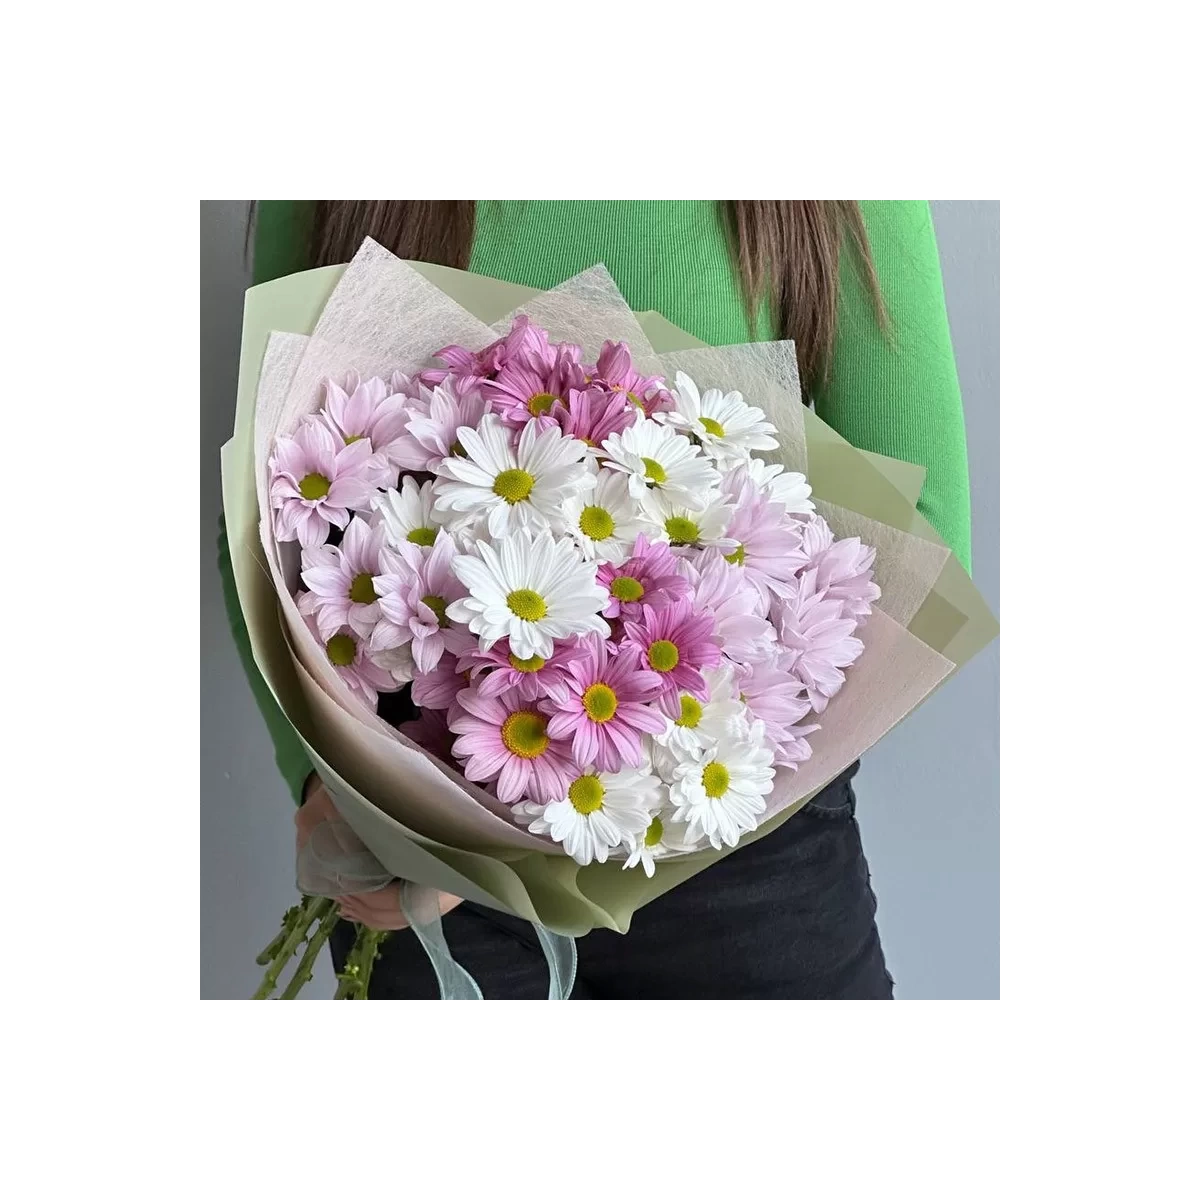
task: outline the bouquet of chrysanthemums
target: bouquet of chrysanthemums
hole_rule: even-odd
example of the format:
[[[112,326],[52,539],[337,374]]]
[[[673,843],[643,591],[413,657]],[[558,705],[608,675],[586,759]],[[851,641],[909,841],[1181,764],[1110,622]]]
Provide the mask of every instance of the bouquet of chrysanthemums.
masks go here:
[[[789,815],[924,697],[960,661],[946,652],[959,637],[964,659],[993,632],[940,542],[916,516],[913,471],[859,454],[821,425],[826,460],[849,479],[830,503],[806,476],[811,435],[788,342],[706,349],[655,315],[632,315],[601,267],[544,294],[402,261],[368,241],[349,267],[310,273],[261,288],[266,325],[249,304],[237,435],[226,451],[226,500],[236,575],[258,665],[305,743],[337,809],[332,835],[313,839],[300,886],[324,897],[379,886],[393,875],[529,917],[545,938],[626,926],[638,906]],[[283,959],[332,923],[330,900],[299,904],[264,957],[272,986]],[[304,325],[307,300],[311,336],[266,331],[280,314]],[[362,993],[373,953],[352,963]]]
[[[298,606],[342,681],[374,709],[379,695],[408,686],[422,718],[402,726],[409,736],[494,793],[532,831],[561,844],[580,865],[619,857],[651,874],[665,851],[735,845],[764,812],[777,768],[807,760],[816,722],[864,647],[853,633],[880,594],[872,579],[873,552],[856,537],[838,539],[813,506],[805,477],[754,456],[778,447],[774,426],[737,391],[702,390],[682,371],[672,387],[639,372],[626,344],[607,341],[593,364],[521,315],[506,336],[477,351],[451,345],[434,353],[442,367],[416,375],[326,380],[324,405],[276,443],[269,467],[276,538],[302,545]]]

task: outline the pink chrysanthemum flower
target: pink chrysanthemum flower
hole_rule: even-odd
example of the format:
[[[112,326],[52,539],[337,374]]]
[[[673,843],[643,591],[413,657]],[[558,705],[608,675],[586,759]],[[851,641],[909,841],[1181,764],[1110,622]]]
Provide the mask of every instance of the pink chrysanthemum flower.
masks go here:
[[[533,701],[549,697],[560,703],[566,702],[568,677],[566,665],[583,656],[585,652],[576,638],[555,642],[553,655],[549,659],[536,655],[524,659],[514,654],[507,638],[503,638],[486,652],[479,648],[459,661],[466,666],[481,696],[489,697],[512,691],[522,700]]]
[[[606,341],[598,358],[592,377],[608,386],[615,393],[624,397],[628,404],[650,416],[669,410],[673,403],[670,391],[665,386],[662,376],[643,376],[634,367],[628,346],[622,342]]]
[[[795,575],[807,560],[802,544],[800,525],[788,515],[785,503],[772,501],[768,493],[753,483],[744,467],[739,467],[725,475],[720,489],[734,511],[725,535],[736,543],[734,550],[726,554],[727,561],[744,570],[747,580],[759,591],[765,607],[772,594],[788,596],[796,593]]]
[[[330,379],[325,380],[325,404],[321,415],[333,433],[348,446],[363,438],[371,444],[373,454],[383,454],[385,462],[376,481],[378,488],[394,486],[398,478],[394,444],[404,433],[409,417],[407,406],[409,399],[406,395],[392,391],[384,380],[377,377],[362,381],[357,372],[350,371],[343,388]]]
[[[637,412],[621,397],[596,388],[589,387],[572,393],[569,406],[561,401],[555,402],[548,413],[536,418],[538,429],[544,429],[556,423],[564,432],[585,442],[594,458],[600,455],[599,449],[606,438],[619,433],[634,423]]]
[[[416,398],[420,395],[418,377],[408,375],[396,369],[392,373],[388,382],[390,394],[403,396],[411,400]]]
[[[408,420],[406,432],[393,443],[393,459],[403,471],[433,471],[442,460],[458,451],[458,428],[465,426],[475,428],[490,407],[476,388],[463,387],[454,380],[448,380],[431,389],[422,386],[419,397],[408,402]]]
[[[536,363],[553,358],[546,332],[540,327],[532,324],[528,316],[522,314],[515,318],[508,334],[477,351],[471,351],[459,345],[450,345],[436,352],[433,357],[445,363],[451,372],[463,376],[491,378],[509,362]]]
[[[780,642],[789,653],[781,662],[805,687],[814,712],[821,713],[845,681],[844,668],[855,662],[863,650],[863,643],[853,635],[856,625],[854,617],[846,615],[844,603],[816,589],[815,573],[804,571],[799,580],[799,595],[794,599],[777,598],[772,607],[772,620],[778,630]]]
[[[450,719],[449,727],[457,736],[453,754],[464,763],[463,771],[467,778],[480,783],[495,781],[497,794],[502,803],[513,804],[525,797],[545,804],[564,794],[574,769],[568,741],[552,739],[548,732],[548,718],[531,703],[509,693],[494,697],[482,697],[474,687],[459,692],[456,699],[462,710]]]
[[[642,665],[661,676],[665,702],[672,703],[679,692],[687,692],[702,700],[708,699],[707,685],[701,673],[701,668],[717,666],[722,654],[715,641],[713,614],[696,610],[690,601],[684,599],[660,609],[644,606],[640,621],[625,622],[624,631],[627,639],[638,648]]]
[[[313,616],[307,615],[303,618],[314,636],[321,645],[339,677],[373,709],[377,706],[379,693],[396,691],[401,686],[390,671],[374,662],[368,657],[366,640],[357,637],[347,625],[328,637],[322,635]]]
[[[411,697],[414,704],[423,709],[449,710],[453,707],[456,695],[470,684],[468,674],[457,666],[454,654],[443,654],[430,672],[416,674],[412,681]]]
[[[317,626],[323,637],[331,637],[340,626],[349,625],[358,637],[368,639],[380,615],[379,599],[374,586],[374,577],[381,573],[380,556],[386,531],[381,523],[373,527],[362,517],[350,520],[340,546],[323,545],[303,548],[301,562],[301,578],[307,590],[298,601],[301,612],[315,616]]]
[[[802,572],[814,576],[814,591],[825,591],[827,598],[844,601],[847,614],[861,620],[870,614],[872,604],[880,598],[881,592],[873,580],[873,568],[876,552],[874,547],[865,546],[858,537],[835,540],[832,530],[820,515],[812,515],[801,526]]]
[[[629,558],[622,564],[604,563],[598,567],[596,579],[608,594],[609,600],[601,614],[610,619],[637,620],[641,618],[644,606],[663,608],[690,595],[689,584],[680,572],[681,564],[666,542],[651,543],[644,534],[639,534]]]
[[[585,653],[567,665],[567,702],[543,701],[542,710],[551,716],[547,730],[552,737],[572,737],[572,751],[577,762],[607,772],[619,771],[622,765],[637,766],[643,761],[642,734],[663,732],[667,718],[651,704],[663,689],[658,674],[641,667],[641,656],[634,647],[615,651],[599,635],[593,634],[580,640]]]
[[[453,759],[452,748],[454,738],[449,730],[446,716],[443,712],[430,709],[423,709],[420,715],[413,720],[400,723],[395,727],[398,731],[445,763],[457,769],[459,764]]]
[[[467,653],[476,643],[466,629],[453,623],[447,615],[447,606],[466,595],[467,591],[449,566],[458,553],[452,538],[443,530],[439,530],[432,548],[425,554],[420,547],[407,543],[394,550],[382,550],[383,572],[373,581],[379,600],[380,615],[371,636],[371,651],[385,650],[411,642],[414,662],[418,673],[427,673],[435,667],[445,651],[455,656]]]
[[[811,712],[811,704],[805,696],[803,684],[790,672],[765,658],[735,668],[736,691],[749,710],[752,718],[763,722],[766,744],[773,751],[777,765],[795,766],[811,757],[811,750],[805,736],[821,728],[815,724],[802,726],[798,723]]]
[[[708,548],[690,561],[680,562],[681,573],[693,589],[693,605],[696,610],[709,613],[713,615],[715,637],[725,656],[737,663],[758,657],[777,640],[775,631],[765,616],[767,608],[758,590],[750,582],[742,569],[730,564],[717,548]]]
[[[303,548],[319,545],[327,539],[331,524],[344,529],[353,510],[367,511],[377,488],[375,482],[385,462],[383,456],[374,454],[370,442],[365,439],[346,445],[340,444],[325,423],[315,416],[305,419],[292,437],[279,436],[269,462],[271,503],[276,537],[281,541],[298,540]]]
[[[533,418],[548,414],[557,400],[570,407],[575,394],[586,387],[577,345],[563,344],[549,347],[547,352],[522,353],[505,364],[494,378],[481,384],[481,391],[510,425],[521,425]]]

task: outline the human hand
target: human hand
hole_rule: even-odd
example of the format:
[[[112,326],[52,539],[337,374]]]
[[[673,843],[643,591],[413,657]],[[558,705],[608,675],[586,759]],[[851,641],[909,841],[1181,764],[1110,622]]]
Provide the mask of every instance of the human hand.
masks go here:
[[[406,928],[408,923],[400,907],[400,881],[394,881],[383,888],[359,893],[349,893],[336,897],[340,916],[376,930],[396,930]],[[322,822],[341,819],[327,791],[315,773],[306,784],[304,802],[297,811],[295,819],[297,834],[296,846],[298,855],[315,831]],[[443,915],[461,903],[461,899],[445,892],[438,892],[438,910]]]

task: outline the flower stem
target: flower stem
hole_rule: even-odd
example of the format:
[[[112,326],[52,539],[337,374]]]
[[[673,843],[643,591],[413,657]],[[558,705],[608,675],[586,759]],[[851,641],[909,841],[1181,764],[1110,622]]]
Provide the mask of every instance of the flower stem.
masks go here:
[[[255,962],[261,966],[266,966],[271,963],[292,930],[294,923],[300,917],[301,905],[296,905],[289,908],[282,919],[280,931],[267,947],[257,955]]]
[[[373,964],[379,953],[379,945],[386,936],[388,931],[375,930],[360,924],[357,928],[356,939],[347,957],[343,971],[338,975],[339,983],[334,999],[369,999],[368,990]]]
[[[362,999],[369,999],[369,986],[374,963],[380,954],[380,945],[387,935],[387,931],[365,929],[363,940],[364,944],[361,963],[361,978]]]
[[[316,929],[309,940],[295,972],[279,998],[284,1000],[295,999],[305,984],[312,980],[312,967],[320,950],[327,940],[339,918],[337,907],[331,902],[329,907],[324,913]]]
[[[332,901],[315,896],[304,898],[290,929],[271,962],[253,999],[268,999],[274,991],[282,969],[295,953],[306,934],[313,921],[323,915],[326,908]]]

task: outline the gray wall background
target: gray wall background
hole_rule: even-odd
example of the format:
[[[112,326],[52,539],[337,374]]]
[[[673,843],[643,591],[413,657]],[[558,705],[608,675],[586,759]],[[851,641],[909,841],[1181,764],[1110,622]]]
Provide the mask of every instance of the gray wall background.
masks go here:
[[[859,818],[879,904],[878,923],[898,999],[985,999],[999,996],[999,650],[996,642],[866,756],[857,784]],[[262,976],[253,956],[274,936],[277,920],[294,898],[290,799],[275,768],[271,744],[245,679],[226,622],[216,564],[217,521],[220,510],[219,448],[232,431],[243,291],[251,283],[243,252],[247,201],[201,202],[201,996],[212,999],[246,998]],[[999,203],[991,201],[934,201],[933,207],[966,417],[972,483],[974,579],[999,616]],[[311,1000],[331,998],[335,982],[326,955],[304,995]]]

